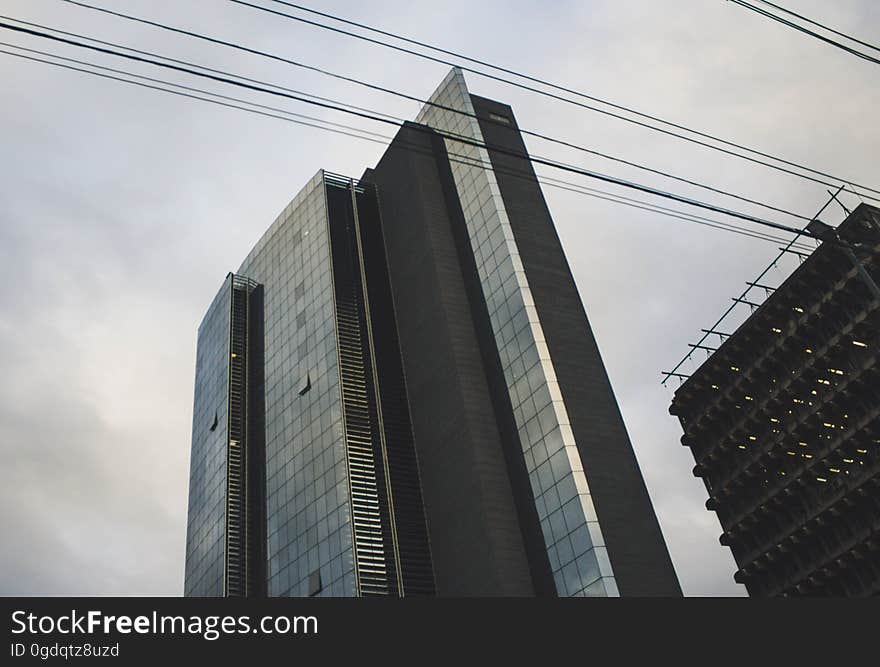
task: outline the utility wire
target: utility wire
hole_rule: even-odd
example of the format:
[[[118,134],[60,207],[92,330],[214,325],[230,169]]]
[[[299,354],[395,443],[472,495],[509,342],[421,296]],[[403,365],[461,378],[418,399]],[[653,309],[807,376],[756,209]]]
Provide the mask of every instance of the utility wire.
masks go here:
[[[795,17],[803,21],[823,29],[827,31],[874,50],[880,52],[880,47],[858,39],[814,20],[766,0],[756,0],[760,3],[774,8],[784,13]]]
[[[779,166],[640,121],[505,78],[379,40],[297,16],[240,0],[228,0],[233,3],[307,24],[448,66],[458,67],[464,71],[597,112],[714,150],[780,171],[835,187],[842,182],[851,182],[846,179],[703,132],[621,105],[575,90],[521,73],[386,31],[280,0],[269,1],[330,18],[334,20],[413,44],[503,72],[629,113],[644,119],[659,123],[756,155],[820,176],[833,179],[835,183],[829,184]],[[880,194],[880,189],[855,183],[854,187]],[[105,11],[77,0],[61,0],[69,3]]]
[[[718,221],[688,213],[667,208],[640,200],[627,198],[617,194],[603,191],[585,191],[593,189],[571,183],[564,185],[553,182],[546,177],[542,176],[535,179],[540,183],[547,186],[584,195],[637,209],[653,212],[661,215],[727,231],[774,243],[785,243],[787,240],[767,234],[756,232]],[[522,174],[514,174],[503,169],[494,168],[496,172],[517,176],[529,180],[529,176]],[[812,251],[810,247],[803,244],[795,244],[795,248],[805,251]],[[599,192],[604,194],[595,194]]]
[[[98,44],[131,52],[186,66],[193,67],[216,74],[222,74],[249,82],[271,87],[287,92],[346,107],[357,110],[379,115],[399,123],[405,122],[406,119],[375,110],[346,103],[341,101],[286,87],[199,64],[166,56],[152,52],[138,49],[112,42],[102,40],[89,36],[19,19],[14,17],[0,15],[0,19],[7,20],[35,28],[39,28],[70,37],[81,39]],[[305,66],[291,60],[290,64]]]
[[[735,4],[808,35],[858,57],[876,64],[880,64],[880,59],[862,52],[847,45],[823,35],[748,2],[741,0],[728,0]]]
[[[353,134],[355,132],[375,138],[370,140],[384,145],[391,137],[361,128],[333,122],[320,118],[229,96],[165,80],[137,74],[132,72],[104,66],[94,63],[0,41],[0,46],[15,48],[26,52],[49,57],[66,62],[87,66],[103,71],[176,88],[187,91],[206,95],[233,102],[249,105],[276,113],[280,113],[309,122],[300,124],[319,129],[327,129],[313,123],[321,123],[330,127],[345,130],[342,134],[353,137],[367,139],[367,137]],[[38,62],[60,65],[60,64],[36,58]],[[0,51],[9,55],[20,55],[6,51]],[[78,68],[71,68],[77,71],[86,71]],[[107,77],[116,80],[121,80],[115,77]],[[96,74],[98,72],[85,72]]]
[[[161,29],[278,61],[363,87],[395,96],[424,105],[494,124],[501,125],[499,121],[414,96],[395,90],[277,55],[176,27],[71,0],[62,0],[72,4]],[[604,153],[541,133],[522,128],[518,128],[522,134],[560,145],[686,184],[705,190],[803,220],[809,220],[808,217],[744,196],[667,172]],[[70,33],[9,17],[0,16],[2,18],[24,24],[128,50],[129,49],[81,35]],[[211,71],[217,71],[198,65],[172,60],[172,61]],[[832,187],[837,185],[810,178],[810,180]],[[880,197],[872,197],[866,193],[866,197],[880,201]],[[142,51],[131,50],[139,53],[156,56]],[[235,75],[238,79],[249,80],[248,78]],[[359,107],[352,107],[361,110],[370,111]]]
[[[387,146],[386,141],[374,137],[389,140],[393,138],[358,128],[334,123],[281,109],[180,84],[103,66],[93,63],[7,43],[0,41],[0,46],[5,46],[71,63],[82,65],[134,78],[128,79],[57,62],[0,49],[0,53],[141,87],[214,104],[224,107],[248,112],[367,141]],[[532,172],[498,169],[494,171],[529,180],[535,180],[544,185],[689,222],[773,243],[786,242],[784,239],[693,214],[664,207],[651,203],[549,177],[539,177]],[[470,166],[493,167],[478,158],[447,152],[450,161]],[[433,157],[433,153],[420,150],[418,146],[398,139],[395,144]],[[250,106],[244,107],[189,93],[198,93]],[[145,84],[132,79],[137,79],[189,91],[185,93],[155,85]],[[288,117],[308,119],[331,126],[318,125]],[[269,113],[248,107],[255,107],[273,112]],[[364,136],[353,132],[363,132],[371,136]],[[797,245],[800,249],[809,250],[806,246]],[[350,131],[343,131],[333,128],[343,128]]]
[[[1,53],[70,70],[93,75],[99,77],[176,95],[187,98],[210,102],[224,107],[246,111],[295,123],[301,125],[378,143],[385,144],[381,140],[368,137],[284,116],[239,106],[186,93],[115,76],[21,54],[0,49]],[[245,104],[249,104],[266,109],[274,108],[242,100],[236,100]],[[203,91],[207,94],[231,100],[237,99]],[[182,88],[188,87],[168,82],[162,82],[167,85]],[[147,77],[139,77],[135,74],[125,73],[129,76],[158,81]],[[273,110],[290,116],[291,112],[279,109]],[[18,46],[0,42],[0,44],[22,48]],[[338,124],[331,124],[337,127],[346,127]],[[358,131],[363,131],[358,128],[352,128]],[[320,122],[328,122],[316,118]],[[95,66],[90,63],[85,63],[91,66]],[[116,71],[109,68],[101,68]],[[298,116],[302,114],[292,114]]]
[[[285,13],[238,0],[229,0],[243,5],[367,41],[446,65],[456,67],[474,74],[503,82],[653,130],[792,175],[830,187],[836,187],[844,179],[727,141],[624,107],[574,91],[568,91],[595,100],[610,106],[622,109],[639,116],[685,130],[746,151],[828,178],[835,179],[832,183],[722,148],[611,112],[512,81],[450,62],[356,34]],[[75,0],[60,0],[63,2],[121,18],[153,26],[271,58],[357,84],[382,90],[382,88],[369,85],[355,79],[245,47],[185,30]],[[848,181],[853,188],[858,188],[880,194],[879,190]],[[384,89],[393,95],[397,92]],[[877,198],[860,193],[865,196],[877,200]],[[376,30],[367,26],[361,26],[371,30]],[[425,44],[426,48],[437,48]],[[554,86],[563,90],[569,89]]]
[[[806,232],[786,225],[683,196],[634,182],[540,157],[527,155],[520,152],[444,132],[436,132],[448,139],[480,149],[490,150],[502,154],[621,186],[754,223],[796,235],[801,234],[815,238],[820,238],[811,232]],[[290,99],[383,123],[398,126],[395,122],[384,118],[276,90],[266,88],[228,78],[146,58],[104,48],[13,25],[0,22],[1,28],[120,57],[217,81],[240,87]],[[420,131],[432,131],[429,127]],[[417,130],[422,126],[414,125]]]

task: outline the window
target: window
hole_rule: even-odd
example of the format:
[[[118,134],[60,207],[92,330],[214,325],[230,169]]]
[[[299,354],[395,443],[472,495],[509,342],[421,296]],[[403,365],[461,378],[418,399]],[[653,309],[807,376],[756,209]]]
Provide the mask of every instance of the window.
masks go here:
[[[209,428],[211,432],[215,431],[218,425],[218,415],[216,411],[214,413],[213,420]]]
[[[306,374],[300,383],[298,391],[299,395],[301,396],[308,392],[311,388],[310,375],[311,374],[307,373]]]
[[[319,569],[312,572],[309,576],[309,584],[308,582],[309,591],[308,595],[313,596],[321,592],[323,587],[320,569]]]
[[[489,112],[489,119],[493,121],[503,123],[511,126],[511,120],[506,116],[500,114]]]

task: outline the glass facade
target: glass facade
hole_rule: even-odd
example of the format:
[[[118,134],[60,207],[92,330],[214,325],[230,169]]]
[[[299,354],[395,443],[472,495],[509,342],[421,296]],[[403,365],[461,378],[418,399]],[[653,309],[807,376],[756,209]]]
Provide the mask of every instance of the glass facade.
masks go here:
[[[464,216],[503,369],[558,594],[562,596],[617,596],[618,590],[568,416],[523,267],[487,151],[450,138],[445,138],[451,169]],[[425,105],[416,120],[445,134],[484,143],[462,72],[454,68],[428,101],[438,106]],[[466,115],[439,108],[440,106],[463,111]]]
[[[319,172],[281,213],[242,264],[238,272],[264,285],[265,339],[265,441],[267,536],[267,592],[269,596],[354,596],[356,592],[345,445],[341,411],[331,253],[323,172]]]
[[[232,275],[226,279],[207,312],[198,330],[189,496],[185,577],[185,596],[222,596],[224,591],[225,536],[227,479],[226,474],[227,457],[229,338],[232,289]]]
[[[190,596],[287,596],[432,595],[434,588],[426,529],[375,190],[320,171],[272,224],[234,275],[229,274],[199,330],[190,491],[190,507],[185,590]]]

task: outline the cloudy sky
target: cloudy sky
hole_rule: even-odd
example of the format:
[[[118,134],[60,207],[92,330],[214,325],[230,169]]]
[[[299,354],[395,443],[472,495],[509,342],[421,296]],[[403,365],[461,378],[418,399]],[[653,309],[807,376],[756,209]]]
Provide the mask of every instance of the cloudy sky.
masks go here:
[[[319,168],[357,176],[381,155],[381,145],[98,78],[0,54],[0,344],[4,353],[0,381],[0,594],[181,594],[182,584],[196,327],[218,287],[287,202]],[[374,0],[368,3],[320,2],[321,9],[504,65],[869,185],[880,185],[879,68],[721,0],[593,0],[530,2]],[[544,189],[600,345],[684,591],[691,595],[742,595],[730,553],[718,544],[719,524],[704,507],[705,489],[691,474],[691,454],[679,444],[680,427],[667,412],[671,392],[658,379],[775,254],[777,245],[552,188]],[[470,74],[471,91],[511,103],[521,126],[803,213],[812,215],[827,198],[825,187]],[[448,68],[220,0],[94,2],[298,60],[425,98]],[[203,64],[404,117],[415,116],[417,104],[291,67],[50,0],[0,0],[1,14]],[[388,129],[290,102],[169,73],[3,30],[0,41],[139,72],[386,133]],[[532,152],[787,222],[797,221],[544,142],[528,140]],[[852,34],[872,37],[880,24],[880,5],[872,0],[786,0],[789,6]],[[783,263],[767,279],[779,282],[791,267]],[[839,222],[842,211],[831,208],[826,221]]]

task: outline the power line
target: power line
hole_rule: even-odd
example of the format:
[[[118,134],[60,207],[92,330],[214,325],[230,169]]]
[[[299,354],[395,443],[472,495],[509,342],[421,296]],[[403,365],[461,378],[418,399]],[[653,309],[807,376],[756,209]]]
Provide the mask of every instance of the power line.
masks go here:
[[[760,3],[774,8],[784,13],[795,17],[810,24],[821,28],[827,31],[874,50],[880,52],[880,47],[861,40],[823,24],[808,18],[802,15],[766,0],[756,0]]]
[[[180,84],[134,73],[7,43],[0,41],[0,45],[46,56],[67,62],[95,68],[100,70],[189,91],[185,93],[137,81],[0,49],[0,53],[141,87],[214,104],[224,107],[252,113],[384,145],[392,138],[358,128],[339,124],[273,107]],[[549,177],[539,177],[532,172],[495,169],[499,172],[522,178],[533,179],[544,185],[639,209],[764,241],[776,243],[785,242],[781,238],[703,217],[616,194]],[[448,152],[450,161],[473,166],[492,167],[477,158]],[[271,113],[202,97],[191,93],[198,93],[271,111]],[[403,145],[408,149],[433,155],[420,150],[412,144],[398,140],[397,146]],[[332,126],[328,127],[310,122],[304,122],[287,116],[306,119]],[[371,136],[364,136],[353,132],[362,132]],[[351,131],[343,131],[333,128],[343,128]]]
[[[457,67],[477,75],[500,81],[631,123],[641,126],[727,154],[829,187],[837,187],[837,182],[832,183],[716,146],[601,109],[499,77],[417,52],[302,18],[238,0],[229,0],[255,9],[295,20],[367,41],[449,66]],[[330,76],[393,94],[398,93],[315,67],[270,54],[153,21],[124,14],[120,12],[74,0],[60,0],[67,3],[133,21],[157,27],[274,59]],[[634,114],[697,134],[812,173],[839,181],[844,179],[730,142],[624,107],[574,91],[568,91],[587,98],[596,100],[613,107],[623,109]],[[852,188],[858,188],[880,194],[880,190],[850,182]],[[860,193],[866,197],[876,200],[878,198]],[[569,90],[552,84],[546,84],[565,90]],[[366,29],[377,30],[364,25]],[[438,48],[424,45],[428,48]]]
[[[819,238],[815,234],[761,218],[623,179],[536,156],[530,156],[511,150],[448,133],[438,132],[441,136],[460,143],[521,159],[632,189],[675,201],[706,210],[737,218],[789,233]],[[393,121],[370,114],[311,99],[238,81],[232,79],[142,57],[88,44],[25,28],[4,23],[0,23],[1,28],[124,58],[252,90],[286,98],[316,106],[329,109],[383,123],[398,126]],[[422,131],[431,131],[428,127]]]
[[[0,46],[5,46],[75,64],[88,66],[100,70],[168,86],[195,93],[208,95],[225,100],[249,105],[276,113],[280,113],[309,122],[300,124],[318,129],[329,129],[313,124],[321,123],[330,127],[346,131],[338,133],[357,138],[367,139],[369,137],[352,134],[356,132],[376,138],[370,140],[384,145],[392,137],[361,128],[333,122],[320,118],[229,96],[173,82],[142,75],[85,61],[25,47],[0,41]],[[40,59],[33,59],[39,62],[61,66],[60,64]],[[6,51],[0,51],[9,55],[25,57],[18,54]],[[71,68],[79,71],[98,75],[98,72],[89,72],[76,68]],[[117,77],[107,77],[119,81]]]
[[[616,194],[584,187],[563,181],[553,182],[521,172],[497,169],[497,172],[519,177],[535,178],[541,184],[607,201],[714,228],[773,243],[785,242],[782,239],[687,213],[664,208],[650,203],[624,197]],[[197,100],[216,104],[223,107],[249,112],[351,137],[386,145],[384,141],[336,129],[235,105],[122,78],[0,49],[1,53],[100,77]],[[309,118],[292,112],[195,88],[81,61],[1,42],[1,44],[33,53],[38,53],[70,62],[75,62],[141,79],[155,82],[242,103],[288,115]],[[471,157],[448,153],[451,162],[474,166],[487,166],[485,162]],[[363,130],[333,123],[328,124],[338,127],[345,127],[359,132]],[[416,150],[411,143],[409,149],[429,155],[434,154]],[[314,119],[318,122],[329,123],[321,119]],[[369,132],[373,135],[391,138]],[[407,144],[399,141],[396,145]]]
[[[176,95],[187,98],[213,103],[224,107],[246,111],[291,122],[308,127],[384,144],[382,141],[348,132],[266,112],[246,108],[190,94],[115,76],[46,60],[0,49],[0,53],[47,64],[66,69],[93,75],[99,77]],[[199,91],[207,94],[244,103],[290,115],[301,116],[288,111],[216,94],[205,91]],[[167,85],[192,90],[199,90],[170,82],[161,81]],[[154,81],[160,81],[126,72],[126,75]],[[1,44],[15,48],[23,48],[16,45],[0,42]],[[110,68],[100,68],[112,71],[120,71]],[[83,63],[91,66],[100,67],[89,63]],[[320,122],[328,122],[316,118]],[[346,127],[333,123],[338,127]],[[352,128],[360,132],[360,128]],[[64,59],[79,62],[72,59]],[[60,58],[53,55],[51,57]],[[30,49],[23,50],[34,51]]]
[[[496,120],[444,105],[318,67],[239,44],[142,18],[72,0],[62,1],[124,19],[249,53],[301,68],[367,88],[440,109],[493,124],[502,124]],[[537,132],[522,128],[518,128],[522,134],[560,145],[686,184],[705,190],[803,220],[809,220],[808,217],[738,194],[605,153]],[[6,19],[99,43],[108,44],[91,38],[8,17],[0,17]],[[803,177],[827,186],[837,185],[808,177]],[[213,71],[209,68],[180,61],[172,61]],[[879,201],[880,199],[866,194],[865,197]],[[369,111],[362,108],[348,105],[359,110]],[[247,77],[235,76],[247,81]],[[115,48],[126,48],[114,44]],[[145,52],[134,50],[139,53]]]
[[[825,36],[787,19],[743,0],[729,0],[733,3],[786,26],[813,37],[853,55],[876,64],[880,64],[880,59],[864,53],[847,45]],[[829,30],[831,30],[812,21],[808,21]],[[877,48],[870,45],[871,48]],[[852,39],[845,35],[848,39]]]
[[[89,36],[19,19],[14,17],[0,15],[0,19],[6,20],[36,28],[48,30],[52,32],[127,51],[156,58],[170,62],[200,69],[217,74],[223,74],[245,81],[275,88],[291,93],[377,115],[402,123],[405,119],[375,110],[354,105],[333,99],[259,80],[183,60],[177,59],[152,52],[138,49],[112,42],[102,40]],[[309,66],[293,61],[284,61],[294,65],[305,67]]]
[[[773,164],[630,118],[502,77],[376,39],[241,0],[228,0],[233,3],[307,24],[448,66],[459,67],[465,71],[554,99],[578,106],[733,156],[783,172],[835,187],[841,182],[851,183],[854,187],[880,194],[880,190],[860,184],[852,184],[849,180],[776,156],[670,121],[572,89],[515,71],[376,28],[280,0],[269,1],[322,16],[438,52],[447,54],[503,72],[561,91],[594,101],[619,110],[741,150],[820,176],[833,179],[836,183],[830,184]],[[65,2],[95,9],[102,10],[75,0],[61,0]]]
[[[549,187],[565,190],[630,207],[648,211],[669,217],[723,230],[774,243],[786,243],[785,239],[762,233],[753,232],[736,226],[665,207],[635,199],[626,198],[616,194],[603,191],[597,191],[604,194],[598,194],[584,190],[593,190],[575,184],[561,185],[550,181],[545,177],[538,177],[538,182]],[[812,249],[808,246],[797,243],[794,247],[808,251]],[[496,172],[505,173],[505,170],[495,168]]]

